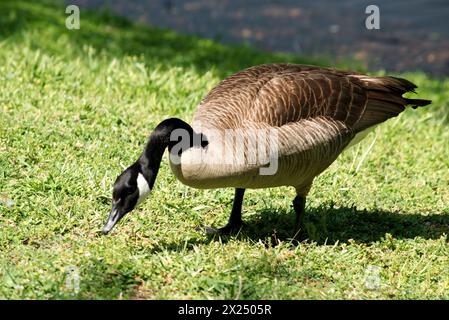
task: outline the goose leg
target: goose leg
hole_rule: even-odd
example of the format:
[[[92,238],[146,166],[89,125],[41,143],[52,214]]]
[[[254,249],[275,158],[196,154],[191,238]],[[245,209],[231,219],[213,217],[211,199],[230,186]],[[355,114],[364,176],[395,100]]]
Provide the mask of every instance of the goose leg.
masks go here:
[[[243,198],[245,189],[241,188],[235,188],[235,195],[232,209],[230,217],[227,224],[223,227],[217,229],[213,228],[206,228],[206,233],[211,234],[231,234],[236,233],[240,230],[243,225],[243,222],[241,216]]]
[[[312,182],[301,186],[296,187],[296,196],[293,201],[293,207],[295,211],[296,215],[295,224],[295,238],[299,240],[305,240],[308,236],[305,228],[304,219],[305,208],[306,198],[312,186]]]
[[[303,219],[304,215],[306,198],[298,195],[294,198],[293,203],[293,207],[295,211],[296,215],[295,224],[295,233],[299,234],[300,232],[303,233],[304,231],[304,226]]]

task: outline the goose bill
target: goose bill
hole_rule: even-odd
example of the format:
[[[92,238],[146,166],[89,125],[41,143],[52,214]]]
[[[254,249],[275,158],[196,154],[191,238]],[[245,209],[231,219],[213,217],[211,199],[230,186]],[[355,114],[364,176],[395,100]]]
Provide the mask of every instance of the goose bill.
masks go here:
[[[124,215],[120,213],[118,209],[114,206],[112,209],[107,221],[102,230],[102,233],[106,235],[107,234],[110,232],[120,219],[120,218]]]

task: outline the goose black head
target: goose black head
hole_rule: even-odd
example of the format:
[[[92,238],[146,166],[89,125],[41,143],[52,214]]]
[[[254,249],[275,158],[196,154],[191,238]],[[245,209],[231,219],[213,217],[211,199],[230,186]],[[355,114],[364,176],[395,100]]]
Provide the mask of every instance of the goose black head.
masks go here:
[[[117,178],[114,184],[113,190],[112,209],[108,219],[102,230],[103,234],[109,233],[112,229],[123,216],[132,210],[147,197],[150,191],[150,187],[147,179],[141,169],[141,165],[137,162],[129,167],[121,174]]]
[[[106,223],[103,229],[103,233],[107,234],[117,223],[124,215],[134,209],[139,203],[143,201],[152,189],[154,185],[164,151],[168,147],[169,153],[174,145],[181,142],[185,142],[185,148],[190,148],[196,139],[202,147],[206,147],[208,143],[201,134],[194,134],[192,127],[180,119],[175,118],[171,118],[163,121],[152,131],[144,150],[139,159],[122,173],[115,181],[113,189],[113,199],[112,210]],[[171,136],[175,129],[183,129],[186,134],[178,138],[178,134],[172,141]]]

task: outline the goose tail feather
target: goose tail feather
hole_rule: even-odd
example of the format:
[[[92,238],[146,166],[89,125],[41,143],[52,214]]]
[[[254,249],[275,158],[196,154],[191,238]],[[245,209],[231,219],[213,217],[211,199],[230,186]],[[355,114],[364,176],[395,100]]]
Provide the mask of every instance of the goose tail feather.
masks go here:
[[[432,101],[431,100],[423,99],[414,99],[404,98],[404,101],[405,99],[407,105],[412,107],[414,109],[425,106],[429,105]]]

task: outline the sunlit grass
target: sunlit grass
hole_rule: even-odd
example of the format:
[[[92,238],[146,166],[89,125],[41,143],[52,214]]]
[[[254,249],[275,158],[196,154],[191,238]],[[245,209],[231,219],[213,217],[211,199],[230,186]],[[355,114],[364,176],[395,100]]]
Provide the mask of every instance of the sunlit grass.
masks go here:
[[[122,169],[137,158],[149,133],[160,120],[174,116],[190,120],[199,101],[220,79],[244,67],[266,62],[285,61],[303,63],[321,63],[315,60],[260,53],[249,48],[226,47],[210,41],[130,24],[125,20],[106,14],[82,13],[81,30],[71,32],[65,28],[64,8],[51,2],[1,1],[0,9],[0,105],[0,298],[133,298],[164,299],[173,298],[284,299],[449,298],[449,248],[447,238],[449,227],[449,185],[448,80],[432,80],[423,74],[411,73],[401,75],[419,85],[419,97],[434,100],[431,106],[406,112],[378,128],[358,146],[347,151],[316,181],[308,199],[306,221],[311,240],[298,245],[290,242],[294,217],[291,205],[295,191],[287,188],[248,191],[244,203],[244,216],[247,226],[239,236],[229,239],[211,239],[195,231],[197,225],[224,225],[232,205],[233,190],[195,190],[176,182],[164,159],[151,200],[125,218],[107,238],[98,234],[110,208],[111,184]],[[79,271],[79,292],[66,284],[67,269],[74,267]],[[374,290],[368,283],[370,266],[380,267],[379,284]]]

